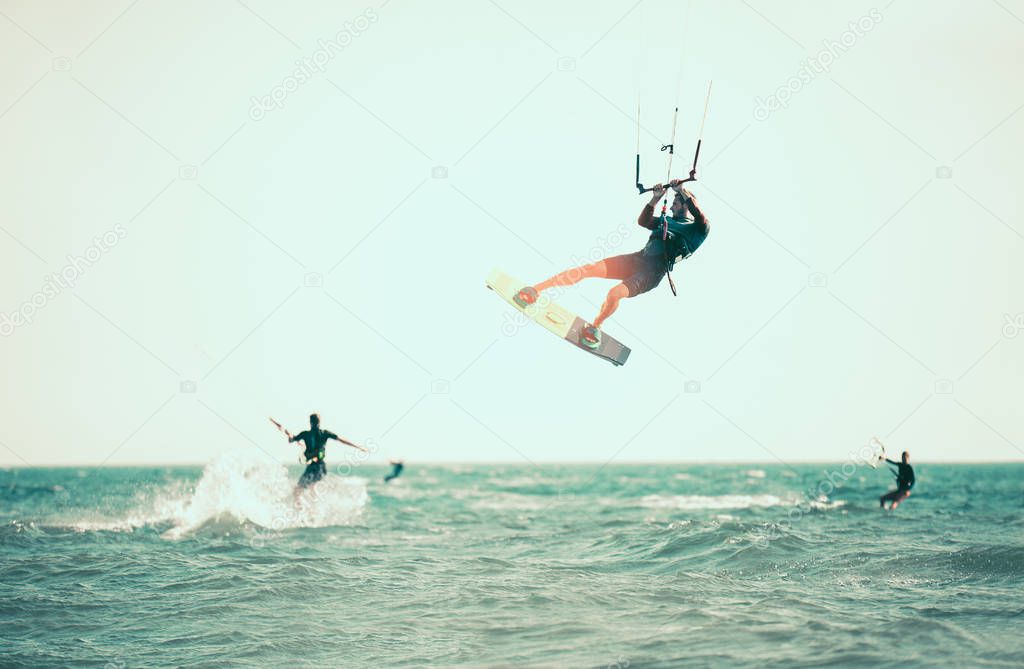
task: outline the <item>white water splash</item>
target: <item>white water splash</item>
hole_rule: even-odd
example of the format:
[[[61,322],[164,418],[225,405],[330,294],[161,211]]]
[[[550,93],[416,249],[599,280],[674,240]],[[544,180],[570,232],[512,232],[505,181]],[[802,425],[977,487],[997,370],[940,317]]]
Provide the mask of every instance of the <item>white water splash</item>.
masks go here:
[[[329,476],[316,484],[301,491],[296,490],[294,477],[285,467],[270,460],[256,458],[249,452],[228,452],[208,463],[194,488],[179,484],[170,488],[139,490],[135,504],[112,517],[108,511],[93,518],[79,518],[68,524],[78,531],[104,531],[131,532],[139,528],[172,526],[161,535],[170,539],[178,539],[205,526],[219,523],[234,528],[245,523],[273,531],[299,527],[323,527],[349,524],[359,517],[369,500],[365,478]]]
[[[175,526],[163,534],[168,538],[178,538],[210,522],[227,517],[239,522],[248,522],[275,531],[298,527],[319,527],[349,524],[360,514],[368,501],[366,480],[358,477],[329,476],[311,487],[297,491],[293,480],[284,467],[273,462],[253,460],[250,454],[233,452],[222,455],[207,465],[190,499],[173,517]]]

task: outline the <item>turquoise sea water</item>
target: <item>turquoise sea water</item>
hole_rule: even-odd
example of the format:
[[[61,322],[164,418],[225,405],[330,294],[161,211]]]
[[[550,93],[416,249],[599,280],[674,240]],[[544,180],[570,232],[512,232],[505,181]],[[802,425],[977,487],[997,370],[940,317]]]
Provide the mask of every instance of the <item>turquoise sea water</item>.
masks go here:
[[[525,465],[409,466],[400,480],[384,486],[382,467],[359,466],[344,476],[336,472],[297,501],[291,490],[299,470],[248,461],[236,454],[222,457],[203,468],[0,469],[0,667],[392,667],[538,667],[927,666],[1024,666],[1024,465],[918,465],[915,494],[895,512],[879,511],[876,497],[892,484],[886,470],[837,465]]]

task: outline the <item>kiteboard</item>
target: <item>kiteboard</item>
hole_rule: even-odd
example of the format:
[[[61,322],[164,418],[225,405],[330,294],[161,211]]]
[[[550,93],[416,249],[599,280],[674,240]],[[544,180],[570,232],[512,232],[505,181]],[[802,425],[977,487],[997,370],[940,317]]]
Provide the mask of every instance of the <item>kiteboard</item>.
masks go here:
[[[554,302],[547,294],[542,293],[534,304],[522,308],[514,301],[514,296],[527,284],[496,269],[489,274],[486,280],[486,286],[527,317],[562,339],[591,354],[608,361],[617,366],[624,365],[629,356],[631,350],[602,330],[601,343],[595,348],[591,348],[581,341],[580,336],[588,322]]]

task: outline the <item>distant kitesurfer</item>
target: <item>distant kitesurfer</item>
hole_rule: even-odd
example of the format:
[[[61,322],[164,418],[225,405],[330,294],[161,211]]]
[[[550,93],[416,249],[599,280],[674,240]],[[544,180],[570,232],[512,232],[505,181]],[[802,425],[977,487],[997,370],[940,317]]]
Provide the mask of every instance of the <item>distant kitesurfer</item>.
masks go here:
[[[886,462],[898,468],[890,470],[896,478],[897,489],[879,497],[880,507],[884,508],[887,501],[891,503],[890,510],[894,509],[911,494],[910,490],[913,486],[915,482],[915,477],[913,469],[909,463],[909,452],[905,450],[902,454],[902,462],[897,462],[884,457]]]
[[[587,278],[608,278],[622,281],[609,291],[597,317],[582,330],[581,342],[595,349],[601,344],[601,324],[616,311],[621,299],[635,297],[656,287],[677,261],[689,257],[701,246],[709,232],[709,222],[691,193],[682,187],[683,181],[673,180],[669,185],[676,193],[671,208],[671,217],[664,212],[659,216],[654,216],[654,207],[665,196],[666,188],[660,183],[652,189],[653,197],[640,214],[637,224],[652,231],[647,243],[641,251],[612,257],[565,271],[535,285],[522,288],[513,299],[522,309],[536,302],[540,293],[554,286],[568,286]]]
[[[290,443],[300,441],[305,445],[304,458],[307,467],[298,482],[298,487],[307,487],[322,479],[327,473],[325,461],[326,442],[331,439],[365,452],[364,448],[342,438],[330,431],[320,428],[320,415],[315,413],[310,415],[310,429],[293,435],[282,428],[280,428],[288,437]]]
[[[383,478],[384,483],[387,483],[394,479],[399,477],[404,468],[404,461],[388,461],[392,468],[391,472]]]

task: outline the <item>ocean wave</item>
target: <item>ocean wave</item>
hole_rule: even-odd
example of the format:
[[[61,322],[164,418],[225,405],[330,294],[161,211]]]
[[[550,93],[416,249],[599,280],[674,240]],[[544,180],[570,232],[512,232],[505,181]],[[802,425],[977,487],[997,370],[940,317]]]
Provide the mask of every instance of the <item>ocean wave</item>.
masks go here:
[[[566,483],[565,479],[553,477],[546,477],[534,475],[502,477],[496,476],[488,479],[487,483],[498,488],[520,488],[559,487],[564,487]]]
[[[1017,577],[1024,572],[1024,547],[1017,545],[992,545],[988,546],[976,546],[931,555],[919,560],[922,570],[928,572],[950,572],[959,578],[988,578]]]
[[[65,487],[61,485],[48,485],[42,486],[20,485],[13,482],[0,488],[0,500],[12,503],[22,501],[37,496],[52,496],[67,492]]]
[[[503,492],[495,493],[491,492],[471,503],[471,507],[478,510],[519,510],[534,511],[544,509],[551,505],[551,501],[545,498],[514,493]]]
[[[29,538],[42,537],[45,533],[45,528],[38,526],[35,522],[16,520],[11,520],[0,526],[0,545],[3,545],[8,539],[15,540],[22,540]]]
[[[674,495],[652,494],[639,499],[639,505],[646,508],[657,509],[686,510],[718,510],[774,507],[779,506],[790,506],[799,502],[795,499],[785,499],[778,496],[769,494],[751,495],[733,494],[719,495]]]
[[[826,496],[823,495],[813,500],[802,502],[810,508],[816,510],[827,510],[841,508],[846,506],[848,502],[845,500],[831,500]]]
[[[712,520],[686,523],[673,523],[658,531],[660,538],[635,545],[638,555],[647,559],[660,560],[669,559],[673,562],[662,564],[661,570],[677,570],[682,562],[693,560],[707,565],[717,561],[732,560],[747,552],[753,557],[764,555],[762,551],[776,540],[780,541],[779,547],[787,548],[793,545],[807,543],[800,537],[791,533],[766,534],[766,527],[750,525],[729,514],[717,514]]]

